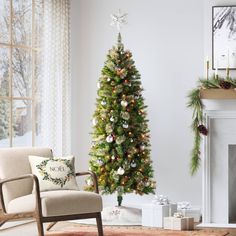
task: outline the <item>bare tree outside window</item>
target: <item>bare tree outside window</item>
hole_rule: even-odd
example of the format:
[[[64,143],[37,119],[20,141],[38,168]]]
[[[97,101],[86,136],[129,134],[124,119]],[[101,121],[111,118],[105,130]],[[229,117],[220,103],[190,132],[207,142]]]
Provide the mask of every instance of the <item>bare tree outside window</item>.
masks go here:
[[[13,146],[34,145],[36,137],[39,133],[40,129],[37,121],[39,117],[40,105],[37,94],[40,90],[37,85],[39,84],[40,70],[39,55],[40,40],[42,28],[41,26],[43,10],[42,4],[42,0],[1,0],[0,3],[0,147],[7,146]]]

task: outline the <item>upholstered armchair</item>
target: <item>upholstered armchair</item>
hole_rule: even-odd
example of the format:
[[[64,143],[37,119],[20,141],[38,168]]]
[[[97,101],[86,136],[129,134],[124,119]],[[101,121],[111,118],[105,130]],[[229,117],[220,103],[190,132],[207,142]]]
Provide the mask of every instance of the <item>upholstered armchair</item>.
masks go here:
[[[28,158],[29,155],[48,157],[52,157],[52,151],[48,148],[36,148],[4,148],[0,149],[0,197],[3,212],[0,216],[0,227],[6,222],[12,220],[30,218],[35,218],[37,224],[39,236],[44,236],[43,223],[51,222],[46,230],[49,230],[58,221],[92,218],[96,218],[99,236],[103,236],[102,222],[101,218],[102,204],[102,199],[99,194],[96,175],[92,172],[88,172],[76,173],[76,176],[91,175],[94,185],[94,192],[89,192],[77,190],[59,190],[40,192],[39,182],[37,177],[31,173],[31,169]],[[35,189],[32,194],[33,185]]]

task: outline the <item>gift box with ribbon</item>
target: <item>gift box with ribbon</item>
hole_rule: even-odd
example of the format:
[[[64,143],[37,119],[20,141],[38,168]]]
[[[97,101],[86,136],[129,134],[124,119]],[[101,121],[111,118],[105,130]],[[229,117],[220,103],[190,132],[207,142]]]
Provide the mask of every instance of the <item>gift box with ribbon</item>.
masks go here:
[[[178,202],[177,205],[178,212],[182,213],[184,215],[182,216],[188,217],[192,217],[194,218],[194,222],[199,222],[201,218],[201,209],[200,207],[192,206],[191,205],[189,202],[183,201],[185,202]]]
[[[164,229],[175,230],[193,230],[194,228],[194,219],[191,217],[185,217],[180,213],[175,213],[173,217],[164,217]]]
[[[155,227],[163,227],[163,218],[169,216],[169,205],[150,204],[144,204],[146,205],[142,205],[142,226]]]
[[[170,203],[168,197],[161,195],[156,195],[152,201],[152,203],[150,204],[146,204],[142,206],[142,226],[157,227],[163,227],[164,219],[164,217],[173,216],[173,214],[177,212],[177,204],[173,203]]]

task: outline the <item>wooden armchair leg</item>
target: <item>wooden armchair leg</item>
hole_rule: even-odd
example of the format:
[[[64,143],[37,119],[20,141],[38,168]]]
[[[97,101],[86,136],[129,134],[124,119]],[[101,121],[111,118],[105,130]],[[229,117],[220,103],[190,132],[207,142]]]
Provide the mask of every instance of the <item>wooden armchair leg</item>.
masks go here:
[[[48,231],[58,222],[53,222],[49,224],[46,230]]]
[[[6,220],[4,221],[0,221],[0,227],[6,223],[8,221]]]
[[[98,236],[103,236],[103,229],[102,222],[101,213],[98,213],[98,214],[96,218],[97,225],[98,231]]]
[[[38,231],[38,235],[40,236],[44,236],[44,232],[43,225],[42,221],[40,217],[37,217],[36,219]]]

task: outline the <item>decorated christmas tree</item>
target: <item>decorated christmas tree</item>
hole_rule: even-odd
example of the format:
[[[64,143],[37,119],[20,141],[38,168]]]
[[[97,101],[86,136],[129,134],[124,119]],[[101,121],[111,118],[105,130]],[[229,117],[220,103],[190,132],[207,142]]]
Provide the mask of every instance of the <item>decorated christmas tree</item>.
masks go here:
[[[107,194],[117,193],[117,198],[118,204],[120,207],[124,193],[136,193],[141,195],[145,194],[154,193],[155,183],[152,178],[153,174],[152,163],[150,157],[150,145],[148,123],[146,111],[147,106],[144,103],[144,99],[142,95],[142,88],[140,75],[135,66],[133,61],[131,51],[125,50],[121,39],[121,35],[119,32],[117,44],[108,52],[107,58],[97,85],[98,87],[98,95],[96,105],[96,109],[93,116],[93,123],[92,144],[90,154],[91,158],[90,163],[90,169],[96,173],[98,177],[98,182],[102,193]],[[93,185],[90,181],[89,185]]]

